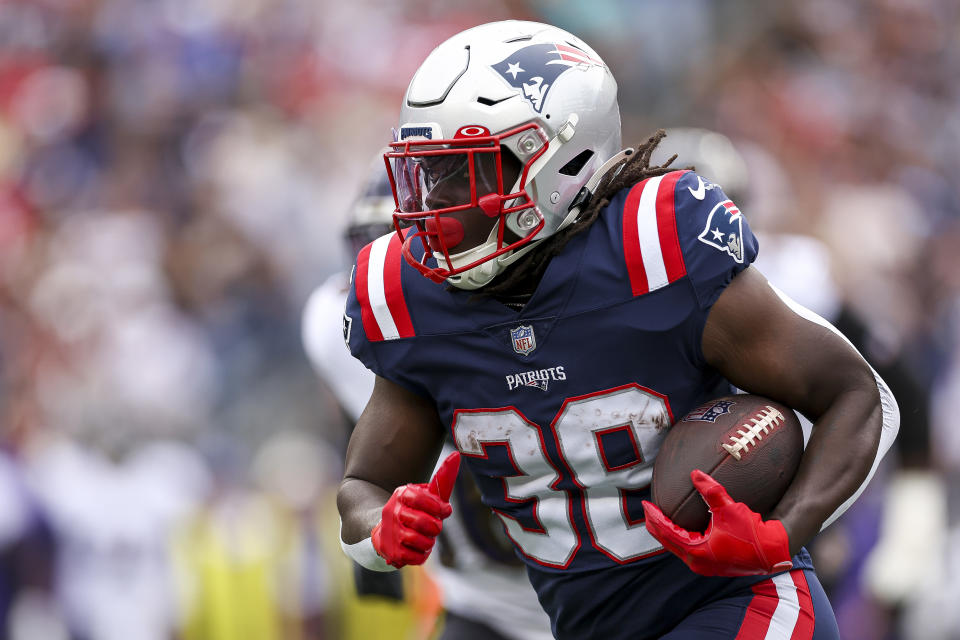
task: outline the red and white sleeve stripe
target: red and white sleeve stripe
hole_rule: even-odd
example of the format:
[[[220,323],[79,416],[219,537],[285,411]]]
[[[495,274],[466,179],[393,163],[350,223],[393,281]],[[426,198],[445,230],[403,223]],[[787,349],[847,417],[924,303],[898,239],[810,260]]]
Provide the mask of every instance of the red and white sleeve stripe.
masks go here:
[[[401,281],[401,271],[403,258],[401,254],[401,240],[397,234],[391,233],[376,240],[362,249],[358,255],[355,279],[356,295],[361,308],[361,319],[367,338],[372,342],[411,337],[415,335],[410,314],[404,298]]]
[[[634,186],[627,196],[623,214],[623,234],[625,258],[633,295],[638,296],[660,288],[686,275],[686,269],[680,247],[675,216],[675,186],[686,171],[677,171],[661,176],[650,178]]]

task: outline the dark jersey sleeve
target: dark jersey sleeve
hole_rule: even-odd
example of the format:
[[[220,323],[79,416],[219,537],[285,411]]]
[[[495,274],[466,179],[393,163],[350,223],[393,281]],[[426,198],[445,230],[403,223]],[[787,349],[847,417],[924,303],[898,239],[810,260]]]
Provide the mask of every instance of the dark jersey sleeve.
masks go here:
[[[405,305],[398,307],[394,301],[402,294],[399,272],[401,256],[387,254],[386,260],[395,267],[395,277],[385,277],[386,297],[378,306],[371,298],[369,283],[377,271],[371,269],[368,258],[373,242],[361,251],[352,274],[344,312],[343,325],[344,339],[352,355],[376,375],[391,381],[418,395],[426,397],[430,395],[405,364],[415,341],[411,321]]]
[[[733,277],[752,263],[757,256],[758,243],[745,218],[736,205],[724,193],[720,186],[708,182],[694,172],[686,172],[676,182],[674,192],[675,215],[678,239],[685,268],[701,308],[706,309],[712,306]]]

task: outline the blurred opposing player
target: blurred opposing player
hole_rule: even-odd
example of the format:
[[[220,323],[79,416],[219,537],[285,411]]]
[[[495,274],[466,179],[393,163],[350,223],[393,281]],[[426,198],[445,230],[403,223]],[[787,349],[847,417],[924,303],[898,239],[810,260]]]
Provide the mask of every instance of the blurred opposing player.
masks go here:
[[[537,640],[551,638],[549,622],[498,519],[480,501],[479,493],[469,473],[462,470],[451,499],[453,514],[444,528],[436,561],[429,566],[430,574],[441,587],[445,616],[441,638],[448,640]],[[349,354],[342,331],[344,307],[349,287],[349,271],[333,275],[310,296],[304,311],[302,334],[306,351],[314,368],[337,397],[351,426],[359,417],[373,389],[374,375]],[[351,207],[345,237],[352,260],[365,245],[394,230],[392,217],[395,207],[391,188],[383,167],[382,158],[378,155],[367,184]],[[375,572],[357,567],[356,577],[361,593],[400,593],[399,574]],[[454,451],[452,443],[446,443],[445,453]]]
[[[347,270],[334,274],[312,292],[305,306],[301,328],[302,340],[308,357],[313,367],[333,392],[352,426],[363,410],[373,388],[373,378],[362,364],[353,358],[345,347],[342,329],[345,300],[350,284],[351,272]],[[392,213],[394,207],[392,192],[383,170],[382,161],[378,157],[360,194],[351,206],[344,238],[351,262],[364,245],[393,230]]]
[[[759,247],[743,215],[720,187],[694,173],[648,163],[662,135],[621,152],[616,82],[596,52],[576,36],[548,25],[515,21],[482,25],[453,36],[429,55],[409,84],[388,164],[400,219],[416,227],[375,241],[360,252],[343,328],[353,353],[378,375],[371,398],[353,433],[338,497],[344,548],[357,561],[382,570],[425,562],[448,516],[451,476],[462,456],[522,558],[557,638],[628,639],[837,638],[836,622],[803,545],[857,497],[898,430],[898,411],[887,389],[857,352],[825,323],[777,292],[752,265]],[[706,533],[680,530],[647,500],[653,460],[673,420],[733,386],[782,401],[815,419],[814,429],[799,472],[768,520],[726,497],[724,487],[704,481],[698,488],[716,508]],[[429,475],[447,432],[459,449]]]

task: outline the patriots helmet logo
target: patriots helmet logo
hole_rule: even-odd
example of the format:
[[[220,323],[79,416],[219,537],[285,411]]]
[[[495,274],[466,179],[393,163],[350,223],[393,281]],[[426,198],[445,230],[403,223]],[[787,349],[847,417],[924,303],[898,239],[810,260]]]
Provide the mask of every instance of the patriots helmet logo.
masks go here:
[[[742,214],[733,202],[729,199],[717,204],[709,214],[705,228],[698,237],[700,241],[730,255],[738,263],[743,263],[744,256],[743,251]]]
[[[520,90],[522,95],[531,105],[537,113],[541,113],[547,96],[559,76],[567,70],[575,67],[586,68],[593,66],[604,66],[602,61],[592,57],[579,48],[563,44],[534,44],[519,49],[503,60],[491,66],[508,84]]]

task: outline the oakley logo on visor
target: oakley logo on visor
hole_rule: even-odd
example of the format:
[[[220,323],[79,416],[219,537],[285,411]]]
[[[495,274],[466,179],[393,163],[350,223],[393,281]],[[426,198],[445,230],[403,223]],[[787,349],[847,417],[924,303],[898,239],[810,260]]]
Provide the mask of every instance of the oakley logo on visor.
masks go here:
[[[485,127],[477,125],[469,125],[460,128],[455,135],[455,139],[476,137],[485,136],[490,136],[489,130]]]

